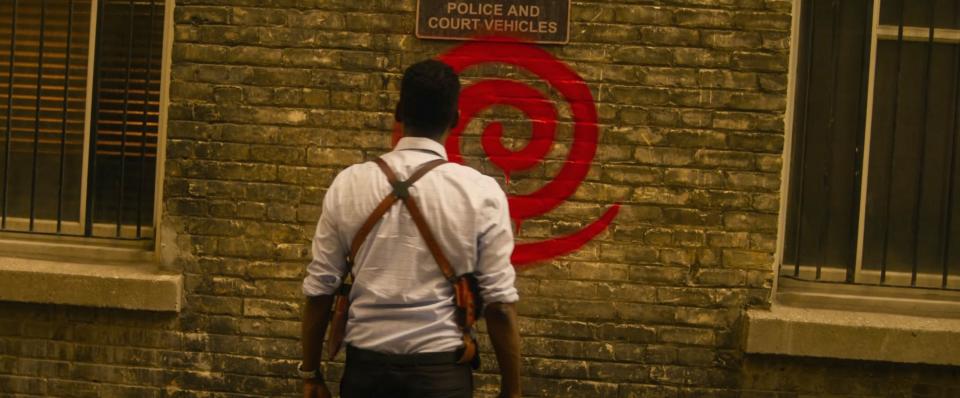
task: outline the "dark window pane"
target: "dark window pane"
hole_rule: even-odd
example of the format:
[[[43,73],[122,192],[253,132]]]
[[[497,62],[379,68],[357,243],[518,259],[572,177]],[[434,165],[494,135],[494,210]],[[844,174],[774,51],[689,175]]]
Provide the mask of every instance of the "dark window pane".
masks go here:
[[[846,270],[854,264],[858,213],[860,156],[863,139],[866,97],[866,75],[872,1],[866,0],[849,1],[809,0],[804,2],[797,98],[795,113],[790,195],[788,203],[784,264],[792,273],[793,266],[825,267],[835,271],[827,279],[844,279]]]
[[[58,215],[66,223],[79,221],[85,100],[90,12],[90,0],[48,0],[42,1],[6,1],[0,4],[0,132],[0,185],[6,182],[5,197],[0,199],[0,205],[5,205],[6,230],[28,230],[31,215],[37,219],[34,231],[55,232]],[[78,224],[72,228],[78,232]]]
[[[890,284],[906,284],[903,277],[897,278],[898,274],[910,274],[915,267],[920,274],[941,275],[945,244],[947,249],[960,246],[960,234],[947,232],[950,225],[956,226],[957,196],[948,191],[956,186],[956,172],[951,172],[951,164],[956,168],[957,115],[958,59],[958,46],[949,44],[912,42],[881,41],[878,45],[878,57],[864,246],[864,270],[880,271],[885,262]],[[919,285],[940,286],[940,277],[918,279]],[[953,259],[951,273],[956,275],[960,270]]]
[[[960,28],[956,15],[960,9],[960,1],[954,0],[882,0],[880,14],[880,25],[898,25],[900,22],[901,8],[903,12],[904,26],[930,27],[929,8],[932,4],[936,11],[934,15],[934,28]]]
[[[95,139],[93,145],[95,156],[91,164],[90,192],[92,196],[91,208],[93,223],[139,226],[152,224],[159,114],[160,80],[163,22],[163,2],[106,0],[103,5],[98,37],[97,84],[97,111],[95,115]]]

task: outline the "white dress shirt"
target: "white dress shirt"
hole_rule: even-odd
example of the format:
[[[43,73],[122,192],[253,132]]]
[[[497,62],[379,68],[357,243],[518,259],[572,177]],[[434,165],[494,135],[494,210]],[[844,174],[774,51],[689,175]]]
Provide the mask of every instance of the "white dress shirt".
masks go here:
[[[373,229],[357,255],[353,270],[354,276],[345,342],[360,348],[394,354],[453,351],[462,346],[462,335],[456,324],[453,286],[444,277],[404,205],[398,201]],[[506,195],[494,179],[465,166],[449,162],[434,169],[414,184],[410,190],[441,247],[458,274],[475,272],[485,303],[516,302],[519,298],[514,286],[515,274],[510,259],[514,244]],[[338,175],[327,191],[312,246],[313,260],[308,266],[302,289],[306,296],[332,295],[340,285],[350,244],[361,226],[379,203],[392,189],[385,176],[375,163],[367,162],[349,167]],[[404,137],[393,151],[382,156],[401,180],[405,180],[423,163],[447,156],[443,145],[431,139]]]

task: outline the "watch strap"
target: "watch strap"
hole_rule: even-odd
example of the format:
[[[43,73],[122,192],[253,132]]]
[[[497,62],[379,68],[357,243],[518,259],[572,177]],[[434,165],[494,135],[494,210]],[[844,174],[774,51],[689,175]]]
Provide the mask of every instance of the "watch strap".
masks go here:
[[[315,369],[311,371],[304,371],[302,367],[304,362],[300,362],[297,367],[297,370],[301,378],[306,380],[309,379],[316,379],[320,378],[320,373],[319,368]]]

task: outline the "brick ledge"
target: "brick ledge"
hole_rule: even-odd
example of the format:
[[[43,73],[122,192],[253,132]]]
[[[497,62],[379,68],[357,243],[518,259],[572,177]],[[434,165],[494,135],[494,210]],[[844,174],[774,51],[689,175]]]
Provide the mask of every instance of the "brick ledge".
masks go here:
[[[108,265],[8,257],[0,257],[0,300],[129,309],[134,310],[165,311],[180,312],[182,305],[183,275],[161,273],[156,265],[138,264]]]
[[[749,353],[799,356],[942,365],[960,365],[960,345],[955,343],[960,340],[960,319],[936,318],[864,312],[792,307],[774,304],[770,310],[753,309],[747,311],[745,352]]]

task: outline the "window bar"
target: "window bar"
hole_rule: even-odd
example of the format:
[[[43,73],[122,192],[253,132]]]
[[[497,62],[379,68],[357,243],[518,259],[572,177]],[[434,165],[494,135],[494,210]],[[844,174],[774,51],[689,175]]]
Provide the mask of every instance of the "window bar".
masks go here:
[[[0,229],[6,229],[7,216],[8,210],[8,182],[11,154],[12,123],[13,95],[13,82],[15,61],[16,43],[17,7],[17,0],[13,0],[11,6],[12,17],[10,47],[8,84],[5,144],[4,153],[5,151],[2,196],[2,217],[0,217]]]
[[[807,121],[809,108],[809,103],[808,99],[811,86],[811,77],[813,66],[813,56],[806,57],[807,64],[804,79],[804,89],[803,112],[801,134],[799,135],[800,143],[799,151],[794,155],[799,161],[799,168],[798,191],[795,220],[794,249],[794,276],[799,278],[801,265],[800,256],[800,251],[802,227],[803,197],[803,193],[805,174],[805,168],[806,138],[808,127]],[[815,8],[816,0],[810,0],[809,15],[806,39],[807,50],[812,56],[814,39],[816,10]]]
[[[63,109],[60,148],[60,155],[57,204],[57,216],[56,233],[62,233],[62,215],[63,193],[63,186],[65,170],[65,146],[67,131],[69,90],[70,68],[72,45],[72,29],[74,6],[74,0],[69,0],[68,5],[68,16],[65,60]]]
[[[41,0],[41,8],[39,32],[38,59],[35,110],[34,139],[33,144],[31,179],[31,186],[29,212],[29,231],[34,231],[35,224],[36,192],[38,168],[39,148],[40,143],[39,138],[41,101],[42,94],[43,60],[45,45],[45,29],[46,7],[46,0]]]
[[[830,144],[829,149],[835,147],[836,111],[836,98],[838,89],[839,57],[837,50],[838,33],[840,29],[840,24],[839,19],[842,12],[842,7],[838,0],[833,0],[831,6],[833,12],[831,50],[831,59],[833,64],[832,77],[833,81],[832,83],[833,89],[830,104],[829,128],[831,132]],[[816,266],[816,275],[815,279],[819,281],[821,279],[822,267],[825,262],[825,250],[823,249],[826,232],[828,228],[831,216],[831,206],[827,205],[825,216],[822,220],[818,237],[818,250],[820,258]],[[832,166],[832,153],[826,158],[826,173],[822,176],[827,195],[829,202],[830,188],[829,174]]]
[[[940,249],[941,253],[942,282],[941,287],[945,289],[948,287],[949,269],[948,259],[950,247],[949,243],[952,237],[951,221],[953,216],[952,212],[955,187],[953,183],[955,177],[954,173],[957,163],[957,154],[956,141],[957,135],[960,134],[960,45],[955,45],[955,67],[958,72],[956,75],[956,81],[953,88],[954,106],[954,115],[953,128],[950,134],[949,144],[946,150],[950,151],[950,157],[949,168],[946,174],[946,181],[944,193],[945,198],[942,202],[944,216],[941,221],[941,228],[943,236]],[[960,22],[960,8],[955,21]]]
[[[144,85],[143,115],[141,131],[140,164],[138,182],[136,225],[136,237],[141,239],[142,221],[142,201],[145,171],[144,171],[146,162],[145,157],[147,138],[147,121],[148,117],[149,93],[151,78],[152,67],[154,24],[156,6],[154,0],[150,0],[150,15],[149,32],[147,40],[147,60],[145,84]]]
[[[945,198],[943,202],[945,216],[941,222],[942,226],[943,239],[941,247],[942,288],[947,288],[948,283],[949,271],[948,257],[950,252],[950,241],[952,237],[952,232],[951,223],[953,215],[952,211],[953,205],[955,187],[953,183],[955,177],[954,173],[957,163],[957,158],[956,135],[960,133],[960,90],[955,89],[954,99],[958,106],[955,110],[954,132],[951,136],[950,144],[948,149],[951,153],[950,167],[947,173],[947,184],[945,187]],[[960,47],[956,50],[960,55]],[[960,57],[958,57],[958,63],[960,63]],[[958,80],[960,80],[960,74],[958,74]]]
[[[900,84],[902,69],[902,55],[904,24],[904,5],[906,0],[900,1],[899,13],[896,57],[896,79],[893,96],[895,100],[894,107],[892,114],[893,118],[888,170],[887,199],[885,209],[883,243],[881,253],[881,265],[880,283],[884,284],[886,280],[889,238],[890,232],[890,211],[891,205],[890,196],[892,191],[894,164],[894,153],[896,146],[897,123],[899,106],[899,98]]]
[[[868,111],[869,95],[870,76],[864,72],[861,82],[861,94],[859,98],[859,106],[860,112],[857,131],[866,131],[867,117],[873,113]],[[854,173],[855,186],[863,186],[863,162],[865,139],[863,135],[858,135],[854,156],[855,160]],[[856,283],[858,242],[855,238],[852,243],[853,245],[848,252],[847,265],[845,283]],[[873,22],[864,23],[865,28],[864,38],[871,38],[864,47],[861,70],[867,71],[871,66],[871,52],[873,29]],[[879,8],[877,0],[871,0],[866,8],[867,12],[866,21],[872,21],[875,10]],[[858,214],[862,199],[860,195],[853,195],[851,202],[850,214]],[[851,226],[851,236],[856,236],[860,222],[853,222]]]
[[[134,0],[129,0],[128,5],[129,18],[128,23],[129,34],[128,35],[128,46],[126,70],[125,79],[121,136],[120,161],[120,177],[118,193],[116,231],[116,236],[121,238],[124,193],[126,174],[126,153],[128,121],[129,99],[131,74],[133,53],[134,29]]]
[[[89,137],[89,154],[88,165],[89,181],[87,188],[86,216],[84,230],[84,236],[93,236],[93,226],[96,192],[97,172],[97,142],[99,126],[99,101],[101,81],[100,75],[101,49],[100,43],[102,36],[106,0],[99,0],[97,4],[97,22],[94,53],[93,88],[91,109],[89,125],[90,132]]]
[[[929,1],[929,24],[927,60],[927,67],[925,71],[922,86],[924,93],[922,104],[921,130],[920,128],[921,143],[918,155],[919,162],[916,182],[917,190],[917,204],[914,209],[913,230],[913,245],[911,279],[911,286],[916,286],[919,267],[919,247],[920,209],[922,204],[923,194],[923,185],[925,158],[925,148],[927,144],[928,131],[929,127],[927,120],[929,109],[929,88],[932,71],[932,61],[934,38],[934,6],[935,2]]]

